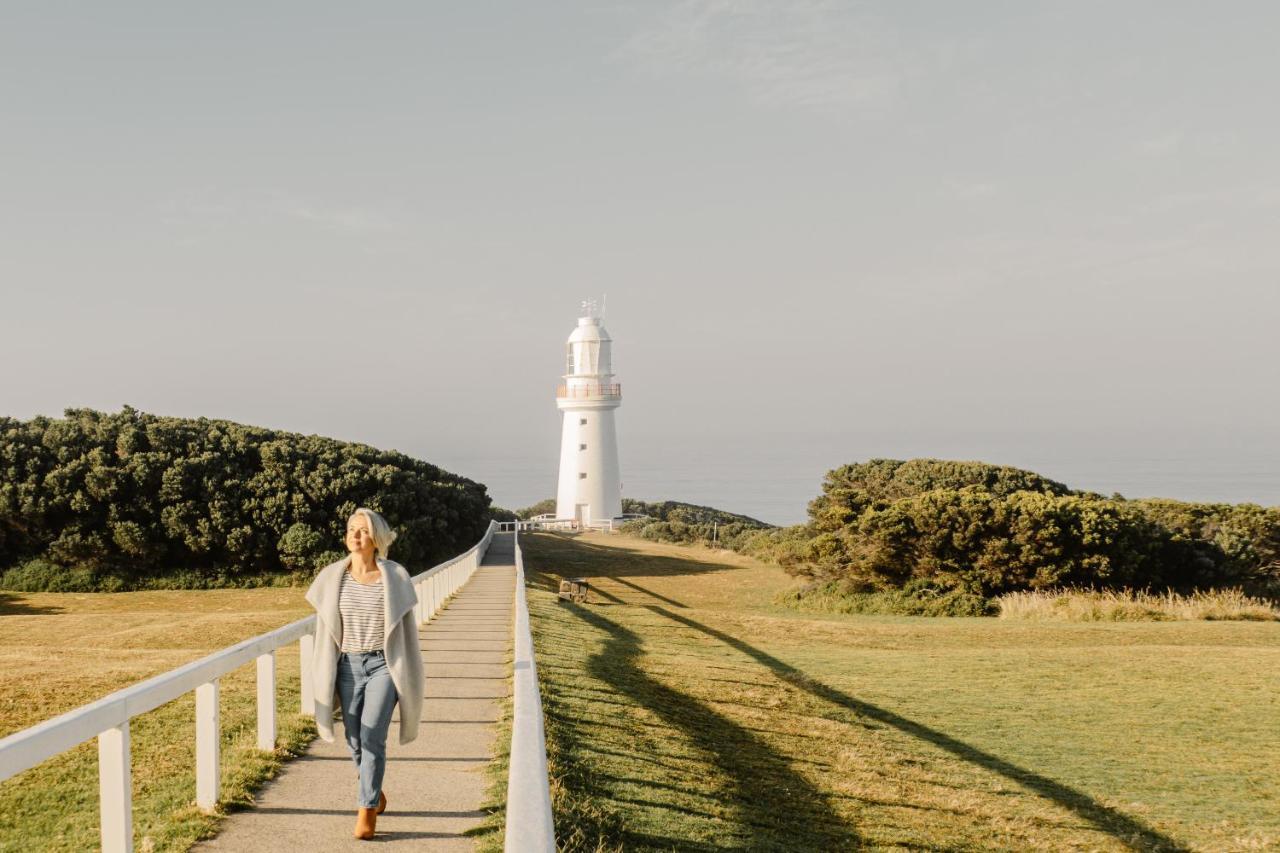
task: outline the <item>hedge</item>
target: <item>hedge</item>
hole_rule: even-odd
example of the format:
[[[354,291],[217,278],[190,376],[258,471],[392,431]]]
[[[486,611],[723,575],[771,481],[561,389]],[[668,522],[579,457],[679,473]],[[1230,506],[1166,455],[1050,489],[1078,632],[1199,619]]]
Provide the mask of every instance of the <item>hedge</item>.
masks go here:
[[[399,534],[390,556],[414,570],[421,570],[469,547],[484,534],[491,503],[484,486],[403,454],[317,436],[307,436],[217,420],[153,416],[127,407],[115,414],[69,408],[63,418],[0,419],[0,550],[1,586],[12,589],[130,589],[162,586],[197,587],[256,584],[309,577],[316,567],[341,555],[345,519],[356,506],[367,506],[383,513]]]
[[[876,460],[844,466],[826,474],[822,494],[809,505],[810,522],[745,539],[742,550],[781,564],[792,573],[813,579],[815,588],[867,593],[924,584],[933,589],[990,597],[1008,592],[1064,586],[1188,590],[1234,587],[1265,596],[1280,595],[1280,509],[1248,504],[1207,504],[1162,500],[1129,500],[1076,491],[1032,472],[975,462],[918,459],[906,461]]]

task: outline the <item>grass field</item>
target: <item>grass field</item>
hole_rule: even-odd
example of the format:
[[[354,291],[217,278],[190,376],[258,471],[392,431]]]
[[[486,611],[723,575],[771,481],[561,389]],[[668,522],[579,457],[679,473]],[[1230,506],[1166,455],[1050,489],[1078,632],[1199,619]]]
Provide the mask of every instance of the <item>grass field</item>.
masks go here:
[[[770,603],[791,582],[781,571],[732,554],[619,537],[522,535],[539,672],[544,694],[558,834],[567,850],[842,850],[858,848],[916,850],[1257,850],[1280,846],[1280,624],[1247,622],[1088,623],[802,614]],[[551,591],[567,575],[592,578],[592,599],[583,605],[559,602]]]
[[[309,614],[301,588],[188,592],[146,592],[107,594],[42,594],[0,593],[0,737]],[[131,725],[135,849],[142,851],[180,851],[212,832],[217,820],[195,808],[194,695],[188,695],[135,719]],[[96,741],[90,741],[0,784],[0,851],[86,851],[98,847],[98,781]],[[272,773],[286,753],[303,747],[314,735],[314,722],[297,712],[299,702],[297,646],[289,646],[277,654],[278,750],[271,754],[256,750],[256,683],[253,663],[221,679],[222,793],[226,809],[247,803],[249,789]]]

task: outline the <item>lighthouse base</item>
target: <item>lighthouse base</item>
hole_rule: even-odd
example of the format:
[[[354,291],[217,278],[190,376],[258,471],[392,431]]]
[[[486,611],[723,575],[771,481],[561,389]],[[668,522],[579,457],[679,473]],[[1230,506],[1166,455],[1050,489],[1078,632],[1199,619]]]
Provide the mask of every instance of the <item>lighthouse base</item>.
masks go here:
[[[613,408],[565,408],[563,412],[562,440],[555,516],[559,519],[575,519],[581,528],[608,521],[621,515],[621,493],[620,470]]]

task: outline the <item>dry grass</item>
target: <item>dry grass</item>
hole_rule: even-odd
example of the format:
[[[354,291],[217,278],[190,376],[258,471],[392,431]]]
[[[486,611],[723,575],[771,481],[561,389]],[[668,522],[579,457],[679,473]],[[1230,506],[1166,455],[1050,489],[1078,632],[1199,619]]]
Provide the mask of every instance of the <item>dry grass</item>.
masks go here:
[[[591,534],[575,538],[540,533],[524,538],[530,602],[546,716],[557,825],[563,850],[1070,850],[1255,850],[1280,845],[1280,781],[1271,770],[1280,760],[1272,717],[1280,696],[1280,624],[1255,622],[1055,623],[977,618],[944,619],[801,613],[771,603],[793,583],[778,570],[723,552]],[[592,578],[592,598],[584,605],[558,602],[551,590],[566,575]]]
[[[1250,597],[1235,589],[1200,592],[1184,595],[1169,591],[1161,594],[1131,590],[1114,591],[1110,590],[1061,589],[1008,593],[999,598],[1000,617],[1007,619],[1083,621],[1247,620],[1254,621],[1280,621],[1280,609],[1265,600]]]
[[[253,590],[175,591],[104,594],[0,594],[0,736],[4,736],[255,635],[276,628],[311,612],[298,588]],[[135,719],[131,725],[135,846],[137,850],[182,851],[197,839],[212,834],[218,817],[203,814],[194,806],[194,699],[188,695]],[[98,786],[95,742],[89,741],[0,784],[0,851],[84,851],[98,845]],[[298,658],[295,647],[282,650],[277,659],[278,748],[273,754],[256,750],[256,681],[253,663],[221,679],[223,752],[222,793],[225,810],[249,804],[253,790],[271,775],[287,755],[304,747],[314,736],[314,722],[299,713]]]

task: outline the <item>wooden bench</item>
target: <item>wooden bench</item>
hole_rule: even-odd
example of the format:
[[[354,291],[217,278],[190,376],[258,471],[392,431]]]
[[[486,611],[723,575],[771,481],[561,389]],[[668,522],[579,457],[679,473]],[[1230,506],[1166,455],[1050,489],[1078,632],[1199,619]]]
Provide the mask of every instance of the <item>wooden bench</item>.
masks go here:
[[[559,590],[559,598],[563,600],[568,600],[580,603],[586,602],[589,591],[589,584],[586,578],[571,578],[561,580]]]

